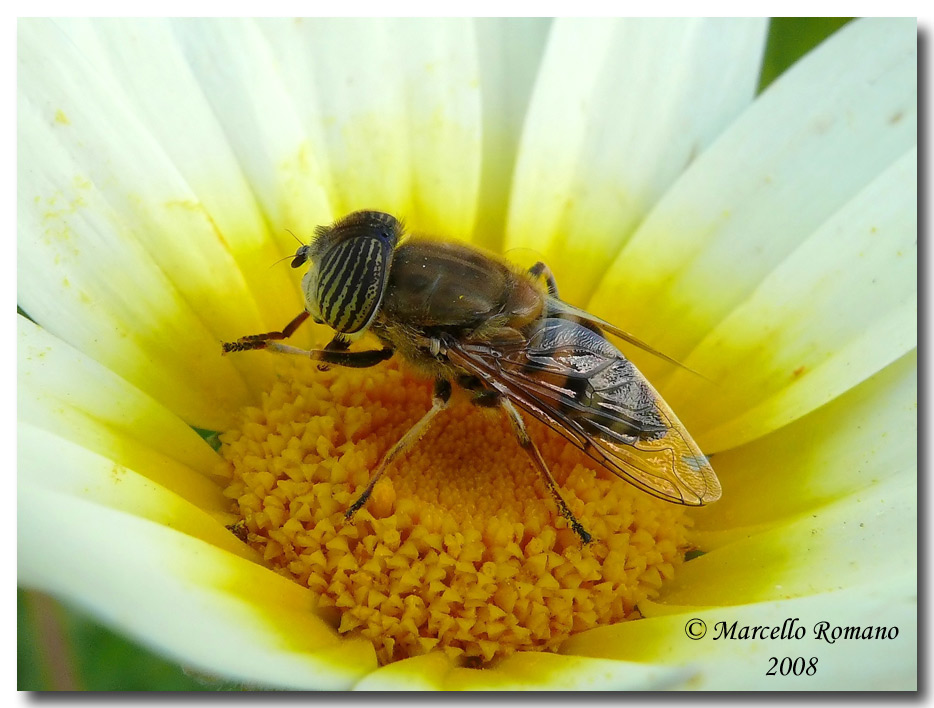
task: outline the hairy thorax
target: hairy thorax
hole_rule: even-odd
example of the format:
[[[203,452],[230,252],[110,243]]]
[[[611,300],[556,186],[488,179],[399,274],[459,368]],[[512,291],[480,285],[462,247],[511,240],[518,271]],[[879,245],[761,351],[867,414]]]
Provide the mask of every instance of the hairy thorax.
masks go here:
[[[457,340],[481,340],[494,335],[507,336],[510,331],[517,333],[542,316],[544,309],[543,290],[528,275],[475,249],[457,244],[418,239],[412,239],[397,247],[381,310],[372,327],[373,333],[396,350],[400,355],[424,374],[452,379],[461,373],[428,345],[431,340],[440,343],[449,338]]]

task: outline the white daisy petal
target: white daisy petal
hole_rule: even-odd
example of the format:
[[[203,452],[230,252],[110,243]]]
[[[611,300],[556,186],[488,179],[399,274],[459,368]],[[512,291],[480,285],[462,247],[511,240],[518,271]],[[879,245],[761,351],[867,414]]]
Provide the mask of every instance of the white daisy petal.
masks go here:
[[[696,531],[711,543],[719,546],[724,540],[745,537],[752,529],[769,527],[780,521],[807,513],[831,501],[852,495],[915,467],[917,462],[917,354],[912,352],[842,396],[789,425],[746,445],[715,455],[712,462],[723,484],[724,495],[717,503],[694,512]]]
[[[905,158],[916,143],[916,23],[912,20],[857,20],[833,36],[773,84],[708,151],[700,157],[664,197],[617,258],[591,303],[591,310],[616,322],[671,356],[683,359],[710,331],[749,296],[766,276],[893,164]],[[640,359],[649,378],[662,370],[656,362]],[[888,361],[906,351],[899,340]],[[632,308],[635,302],[651,303],[650,307]]]
[[[236,521],[218,488],[197,484],[197,479],[190,470],[180,470],[176,464],[162,469],[148,468],[146,476],[113,460],[33,425],[21,423],[18,432],[19,466],[19,490],[37,489],[46,492],[54,492],[89,501],[154,521],[255,561],[260,561],[259,555],[236,538],[225,526]]]
[[[758,532],[747,530],[748,537],[729,543],[685,564],[673,581],[666,585],[660,601],[676,605],[727,605],[811,595],[877,581],[881,577],[899,577],[916,569],[917,547],[914,539],[917,527],[917,481],[914,466],[897,468],[889,479],[834,503]],[[701,534],[696,541],[704,546],[704,538]]]
[[[543,677],[547,676],[551,686],[565,690],[595,691],[600,690],[659,690],[680,684],[692,674],[688,668],[667,665],[603,660],[541,652],[527,652],[514,654],[491,668],[477,669],[458,668],[444,653],[436,652],[384,666],[371,673],[355,686],[356,690],[380,691],[391,690],[437,690],[496,691],[543,690]]]
[[[399,71],[394,65],[394,40],[382,23],[360,20],[303,20],[289,23],[273,20],[256,23],[278,74],[276,79],[291,104],[290,111],[307,136],[305,148],[321,171],[334,218],[357,208],[394,208],[407,203],[412,178],[402,96],[398,89]],[[227,81],[219,82],[218,100],[249,101],[250,81],[245,81],[237,87],[244,97],[227,97]],[[245,148],[251,142],[247,134]]]
[[[382,20],[342,19],[262,23],[262,29],[277,59],[299,118],[309,132],[310,145],[332,176],[329,187],[337,214],[363,208],[379,208],[399,214],[414,228],[464,237],[473,232],[480,172],[481,138],[479,74],[474,25],[463,20]]]
[[[663,591],[661,602],[676,605],[727,605],[813,594],[877,581],[879,577],[900,577],[915,571],[917,559],[916,529],[917,525],[917,379],[915,354],[910,354],[825,407],[790,426],[742,448],[714,457],[724,483],[724,500],[698,514],[694,542],[709,553],[686,564]]]
[[[283,276],[283,270],[268,267],[284,254],[295,251],[296,243],[276,219],[273,235],[269,233],[265,219],[277,213],[261,210],[226,135],[220,118],[206,98],[175,29],[187,25],[194,31],[201,26],[150,19],[93,20],[60,18],[55,24],[67,34],[102,77],[110,81],[115,93],[119,93],[198,197],[188,207],[205,211],[216,230],[216,238],[183,238],[171,233],[158,248],[178,251],[181,259],[190,258],[192,248],[222,245],[230,253],[252,292],[264,327],[281,326],[302,308],[296,280]],[[223,279],[206,284],[229,303]],[[242,312],[238,324],[247,329],[257,325]],[[315,200],[307,192],[301,203],[307,206]],[[245,329],[228,333],[233,337],[246,333]],[[327,217],[327,208],[318,208],[318,213]],[[225,258],[216,265],[230,267]]]
[[[451,19],[436,20],[402,21],[395,29],[395,38],[405,50],[400,51],[404,80],[399,82],[406,98],[413,179],[411,226],[434,233],[444,233],[456,237],[468,237],[474,230],[482,153],[480,73],[477,51],[476,29],[473,24]]]
[[[202,427],[220,427],[229,422],[229,412],[248,399],[243,376],[258,381],[264,366],[220,357],[221,332],[237,332],[261,321],[240,271],[195,196],[126,105],[49,23],[28,21],[20,24],[20,42],[28,59],[20,62],[18,118],[20,147],[19,177],[18,304],[38,323]],[[188,243],[180,241],[179,234],[189,235]],[[48,52],[46,42],[58,44]]]
[[[321,145],[303,124],[293,97],[269,44],[255,22],[240,20],[206,21],[179,20],[172,23],[172,31],[190,68],[252,189],[271,228],[272,235],[280,244],[283,251],[294,250],[294,240],[284,229],[290,229],[303,239],[309,239],[316,225],[330,222],[335,214],[331,200],[328,173]]]
[[[30,486],[20,489],[18,504],[18,580],[24,585],[64,597],[164,655],[196,669],[259,686],[321,690],[347,688],[376,666],[373,648],[368,641],[339,639],[335,631],[314,613],[314,598],[309,590],[254,563],[163,526],[95,504]]]
[[[507,247],[532,247],[545,254],[559,278],[563,297],[581,304],[636,225],[683,170],[753,98],[767,23],[757,20],[642,20],[557,20],[552,30],[541,71],[547,79],[536,86],[522,139],[509,214]]]
[[[481,79],[483,122],[483,160],[476,230],[473,241],[495,252],[501,252],[511,184],[523,126],[538,71],[551,27],[551,20],[544,18],[486,18],[476,20]]]
[[[747,299],[702,340],[686,362],[716,383],[677,370],[670,382],[664,384],[671,405],[678,410],[706,450],[714,451],[742,444],[790,422],[841,394],[916,346],[917,282],[916,149],[912,150],[877,177],[809,237],[757,286]]]
[[[18,320],[18,419],[20,424],[35,426],[111,459],[116,464],[134,469],[192,502],[217,511],[227,507],[215,478],[211,479],[220,465],[220,457],[186,424],[151,398],[110,371],[20,316]]]

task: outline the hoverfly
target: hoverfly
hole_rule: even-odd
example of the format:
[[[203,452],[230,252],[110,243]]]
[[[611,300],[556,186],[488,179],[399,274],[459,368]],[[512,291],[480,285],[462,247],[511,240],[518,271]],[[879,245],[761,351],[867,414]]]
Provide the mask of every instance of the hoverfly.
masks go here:
[[[386,452],[362,493],[345,513],[348,519],[366,503],[374,487],[392,461],[421,438],[434,417],[447,406],[454,383],[470,392],[474,405],[504,409],[519,442],[547,484],[557,508],[585,544],[592,538],[567,506],[546,463],[530,437],[516,406],[546,423],[605,468],[651,495],[679,504],[701,506],[720,498],[720,484],[708,461],[674,413],[632,363],[603,334],[610,333],[673,362],[622,330],[560,300],[555,279],[543,262],[524,272],[475,248],[463,244],[403,236],[403,224],[393,216],[377,211],[357,211],[329,226],[318,226],[313,242],[299,246],[291,262],[293,269],[312,262],[302,281],[306,308],[281,331],[246,336],[223,345],[223,352],[263,349],[305,356],[327,365],[370,367],[399,353],[406,362],[435,380],[432,408]],[[325,349],[308,351],[282,344],[309,316],[337,332]],[[369,330],[384,344],[380,350],[349,351],[350,342]]]

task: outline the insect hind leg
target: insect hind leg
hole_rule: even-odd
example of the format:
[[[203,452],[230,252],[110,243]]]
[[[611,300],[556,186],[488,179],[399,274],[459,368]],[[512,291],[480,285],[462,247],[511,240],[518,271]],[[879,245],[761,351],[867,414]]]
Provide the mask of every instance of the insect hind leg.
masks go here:
[[[488,408],[497,407],[500,403],[501,394],[497,391],[485,387],[478,377],[471,375],[461,375],[456,380],[459,386],[472,393],[471,401],[475,406]]]
[[[370,497],[376,484],[386,471],[392,461],[419,441],[424,435],[433,419],[447,406],[452,390],[450,382],[444,379],[438,379],[435,384],[435,389],[432,407],[385,453],[363,492],[345,512],[345,519],[350,520],[358,510],[364,506]]]
[[[561,494],[556,481],[551,473],[540,452],[528,434],[523,421],[517,410],[508,399],[500,399],[501,406],[506,412],[515,432],[521,447],[525,450],[545,481],[560,512],[574,532],[578,535],[584,544],[592,542],[592,537],[578,520],[568,506]]]

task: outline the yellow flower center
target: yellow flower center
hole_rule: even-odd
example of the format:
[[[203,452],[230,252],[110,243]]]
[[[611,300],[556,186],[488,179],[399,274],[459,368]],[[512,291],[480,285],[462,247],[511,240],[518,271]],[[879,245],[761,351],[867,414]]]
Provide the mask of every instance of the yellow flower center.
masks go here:
[[[521,650],[555,650],[574,632],[637,617],[639,601],[653,598],[682,562],[689,520],[682,508],[650,497],[600,467],[562,437],[527,417],[530,433],[546,459],[572,511],[595,538],[585,547],[559,514],[547,488],[520,447],[502,411],[478,408],[457,394],[419,443],[392,464],[365,507],[349,522],[343,514],[362,491],[385,451],[430,407],[432,384],[399,368],[394,360],[368,370],[338,369],[322,372],[310,361],[287,362],[284,356],[281,373],[259,408],[245,409],[241,426],[220,436],[231,482],[226,490],[242,520],[234,530],[260,551],[270,566],[315,591],[318,608],[343,633],[359,633],[372,641],[383,664],[436,649],[479,665]]]

